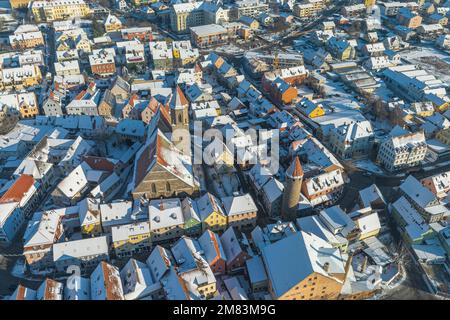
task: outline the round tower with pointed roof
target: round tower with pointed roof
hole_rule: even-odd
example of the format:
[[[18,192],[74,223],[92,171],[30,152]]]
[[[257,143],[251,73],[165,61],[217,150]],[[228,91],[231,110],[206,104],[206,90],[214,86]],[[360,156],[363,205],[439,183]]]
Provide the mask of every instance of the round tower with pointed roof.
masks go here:
[[[286,178],[282,201],[282,216],[287,219],[291,219],[296,218],[298,205],[300,198],[301,189],[303,178],[304,173],[298,156],[296,156],[292,163],[286,171]]]

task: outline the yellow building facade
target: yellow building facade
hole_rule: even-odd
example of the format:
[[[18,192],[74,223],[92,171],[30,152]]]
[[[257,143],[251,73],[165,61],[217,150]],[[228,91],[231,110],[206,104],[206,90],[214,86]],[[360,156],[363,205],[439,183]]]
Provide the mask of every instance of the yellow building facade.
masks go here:
[[[99,220],[94,223],[87,224],[81,225],[81,230],[82,234],[87,235],[93,236],[96,235],[101,235],[102,233],[102,227],[100,221],[101,220]]]
[[[150,250],[151,244],[151,237],[149,223],[147,222],[140,222],[142,223],[129,224],[112,227],[112,246],[117,256],[125,256],[130,255],[134,253],[146,251]]]
[[[315,272],[301,281],[296,285],[279,297],[276,297],[273,292],[269,282],[269,291],[274,299],[283,300],[331,300],[336,299],[339,297],[344,281],[344,274],[338,275],[340,279],[339,280],[328,277],[316,272]]]
[[[178,33],[188,32],[190,27],[196,26],[204,24],[204,14],[202,10],[197,10],[197,4],[186,3],[173,8],[171,9],[170,16],[170,25],[172,30]]]
[[[437,139],[441,142],[449,146],[450,146],[450,129],[441,129],[436,135],[436,139]]]
[[[38,106],[36,105],[29,105],[25,103],[24,103],[19,106],[20,117],[23,119],[30,118],[34,117],[39,114]]]
[[[11,0],[9,1],[12,9],[25,8],[28,6],[31,1],[32,0]]]
[[[55,0],[53,1],[34,1],[31,6],[31,11],[34,17],[36,22],[47,21],[51,21],[64,20],[69,18],[78,17],[85,17],[91,14],[91,11],[87,3],[84,2],[84,0]]]
[[[23,67],[7,69],[0,70],[0,90],[8,90],[12,89],[19,90],[37,85],[39,85],[42,81],[42,75],[40,70],[38,66],[34,65],[32,66],[28,65]]]
[[[227,217],[215,211],[213,211],[210,215],[203,220],[203,230],[207,230],[208,229],[214,232],[219,231],[224,231],[227,227]]]
[[[10,42],[13,49],[29,49],[44,45],[44,39],[41,32],[31,32],[33,33],[28,33],[17,35],[10,36]]]

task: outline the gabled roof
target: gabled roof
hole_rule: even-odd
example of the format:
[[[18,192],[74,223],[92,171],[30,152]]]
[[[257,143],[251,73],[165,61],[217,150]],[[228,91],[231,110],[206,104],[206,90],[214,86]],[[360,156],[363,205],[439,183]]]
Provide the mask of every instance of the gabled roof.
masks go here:
[[[225,214],[222,207],[221,206],[219,201],[215,196],[208,192],[201,197],[196,200],[199,213],[200,216],[202,221],[203,221],[207,218],[214,212],[215,212],[223,216],[225,216]]]
[[[181,203],[182,209],[183,214],[185,222],[186,222],[191,219],[198,220],[200,223],[201,219],[199,215],[199,212],[196,201],[193,200],[189,197],[184,198]]]
[[[190,104],[189,103],[183,92],[178,85],[177,86],[174,93],[172,94],[170,102],[170,107],[173,109],[182,109],[188,106]]]
[[[372,185],[364,189],[359,191],[359,195],[364,207],[369,207],[373,201],[380,200],[385,204],[386,204],[386,202],[382,194],[376,184],[372,184]]]
[[[220,259],[226,260],[226,257],[219,235],[209,230],[206,230],[198,239],[199,244],[204,252],[205,259],[210,265],[216,261]]]
[[[316,236],[300,231],[267,246],[262,249],[262,256],[275,297],[280,297],[313,273],[318,273],[329,278],[333,278],[333,275],[345,274],[345,262],[338,249],[333,247],[329,244]],[[338,283],[343,281],[335,279]],[[326,264],[329,268],[326,272]]]
[[[179,179],[190,186],[194,186],[198,183],[193,175],[191,161],[190,157],[183,155],[181,151],[177,149],[175,145],[165,136],[161,130],[155,129],[149,136],[146,144],[139,151],[136,156],[134,174],[134,187],[138,186],[143,181],[147,175],[155,166],[157,164]]]
[[[333,245],[344,245],[348,243],[348,240],[340,234],[333,234],[322,221],[318,215],[311,215],[313,216],[308,216],[296,219],[296,223],[300,230],[310,234],[314,234],[316,236]]]
[[[10,297],[9,300],[35,300],[36,298],[36,291],[35,291],[24,286],[20,284],[19,284],[15,291],[14,292]]]
[[[83,162],[73,170],[71,171],[69,175],[64,178],[58,185],[57,188],[62,194],[68,198],[71,198],[78,194],[82,190],[83,190],[88,183],[87,175],[90,170],[92,170],[87,163]]]
[[[246,251],[243,250],[241,238],[239,240],[238,235],[236,231],[233,227],[229,227],[220,237],[221,242],[223,246],[227,261],[231,262],[236,258],[242,253]]]
[[[24,247],[46,244],[52,244],[57,241],[59,236],[61,236],[62,232],[58,233],[58,228],[60,227],[61,217],[61,212],[55,210],[51,210],[41,213],[35,213],[32,220],[28,223],[27,229],[24,235]]]
[[[88,278],[80,277],[78,282],[77,285],[73,286],[67,286],[67,284],[64,288],[64,300],[90,300],[91,298],[91,294],[90,279]]]
[[[437,203],[437,199],[435,195],[428,189],[423,186],[413,175],[409,175],[405,180],[400,186],[400,190],[411,199],[420,207],[425,208],[429,206]]]
[[[54,280],[47,278],[41,285],[38,289],[36,295],[36,299],[39,300],[62,300],[63,286],[63,284]]]
[[[119,271],[117,267],[111,265],[104,261],[102,261],[97,267],[91,275],[90,279],[91,281],[91,290],[92,300],[124,300],[123,289]]]
[[[372,213],[364,216],[356,220],[358,226],[362,233],[364,234],[372,232],[381,228],[381,226],[379,218],[377,212]]]
[[[134,300],[146,297],[155,291],[161,289],[161,286],[159,282],[155,282],[152,277],[149,269],[146,264],[135,259],[131,258],[123,268],[120,272],[124,294],[126,300]]]
[[[110,172],[114,171],[116,165],[118,161],[117,160],[103,157],[93,156],[83,156],[84,161],[93,169],[96,170],[106,171]]]
[[[161,104],[156,98],[152,96],[147,106],[142,112],[143,112],[147,109],[151,110],[152,113],[156,116],[162,116],[163,121],[168,125],[170,126],[171,124],[171,117],[169,109],[169,108],[166,103],[166,105]]]
[[[53,258],[54,262],[60,262],[65,260],[80,259],[91,256],[108,256],[108,241],[107,236],[103,236],[99,237],[89,238],[78,240],[55,243],[53,247]]]
[[[108,15],[105,21],[105,25],[108,24],[122,24],[119,18],[118,18],[114,15],[108,14]]]
[[[319,215],[321,219],[328,227],[334,234],[340,233],[345,236],[353,230],[356,226],[349,216],[337,205],[332,207],[327,208],[321,211]]]
[[[200,254],[201,248],[197,240],[191,238],[186,236],[182,236],[171,248],[171,251],[176,262],[178,267],[178,272],[186,272],[197,268],[197,261]]]
[[[117,76],[112,87],[113,88],[117,86],[119,88],[125,91],[130,92],[130,84],[126,81],[120,76]]]
[[[86,197],[78,203],[79,211],[79,218],[80,224],[81,226],[86,225],[98,223],[100,223],[101,218],[100,213],[100,201],[92,198]]]
[[[16,202],[20,202],[24,196],[31,188],[34,185],[35,181],[33,177],[29,175],[24,175],[24,174],[20,176],[8,190],[0,199],[0,203]]]
[[[260,256],[256,256],[248,260],[246,260],[246,265],[249,277],[250,283],[253,284],[257,284],[261,282],[264,282],[268,280],[268,277],[264,267],[263,261],[261,257]]]
[[[177,198],[172,198],[168,199],[162,199],[154,200],[150,201],[149,206],[149,216],[150,226],[152,231],[157,229],[170,227],[177,226],[184,224],[184,218],[181,207],[181,201]]]
[[[155,281],[160,281],[160,280],[172,266],[172,256],[170,251],[164,248],[159,245],[156,245],[150,255],[147,259],[146,262],[148,266]]]
[[[222,203],[226,213],[228,217],[229,216],[246,213],[257,212],[258,210],[254,201],[250,194],[246,194],[239,196],[234,196],[222,198]]]

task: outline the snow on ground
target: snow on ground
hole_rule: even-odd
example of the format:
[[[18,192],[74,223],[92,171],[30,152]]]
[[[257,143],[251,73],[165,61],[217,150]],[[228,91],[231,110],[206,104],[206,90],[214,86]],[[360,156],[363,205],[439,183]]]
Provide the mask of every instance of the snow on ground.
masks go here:
[[[215,48],[214,51],[221,52],[229,54],[243,53],[244,51],[244,50],[232,44],[227,44],[229,45],[225,45]]]
[[[355,96],[357,94],[352,92],[346,86],[346,85],[339,81],[334,81],[327,79],[324,85],[325,91],[325,96],[331,100],[335,103],[349,104],[350,103],[360,103]]]
[[[388,120],[370,119],[372,125],[375,131],[376,130],[380,130],[386,133],[386,134],[390,132],[393,128],[392,124],[387,121]]]
[[[356,160],[358,161],[354,161],[353,164],[360,169],[363,170],[374,173],[380,174],[384,174],[384,172],[381,168],[371,161],[369,160]]]
[[[436,48],[430,44],[428,45],[424,45],[412,49],[408,49],[401,52],[402,59],[419,66],[430,73],[436,76],[441,80],[446,82],[450,82],[450,55],[440,49]]]
[[[374,94],[375,96],[380,97],[383,101],[390,102],[396,100],[398,100],[398,96],[390,90],[387,88],[385,83],[380,81],[381,82],[376,81],[381,85],[379,87],[375,89]]]

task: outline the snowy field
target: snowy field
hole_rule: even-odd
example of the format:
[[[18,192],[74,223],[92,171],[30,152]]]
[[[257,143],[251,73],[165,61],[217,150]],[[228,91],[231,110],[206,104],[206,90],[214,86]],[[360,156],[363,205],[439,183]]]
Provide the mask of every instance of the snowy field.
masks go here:
[[[402,59],[411,63],[419,66],[430,73],[438,77],[439,79],[448,83],[450,82],[450,55],[444,51],[437,48],[435,48],[431,45],[427,45],[419,47],[413,49],[409,49],[401,52]]]

